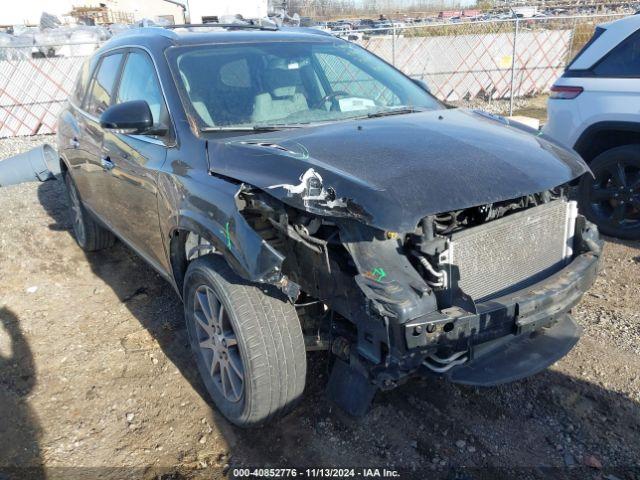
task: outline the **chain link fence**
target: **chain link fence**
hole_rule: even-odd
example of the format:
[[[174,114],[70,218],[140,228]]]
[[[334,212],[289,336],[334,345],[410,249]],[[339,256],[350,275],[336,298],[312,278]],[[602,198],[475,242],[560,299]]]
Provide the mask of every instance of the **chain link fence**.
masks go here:
[[[604,15],[560,17],[520,18],[503,20],[433,24],[415,26],[372,29],[349,32],[343,35],[374,53],[412,77],[427,82],[433,94],[443,101],[459,105],[471,105],[488,109],[496,113],[513,113],[514,106],[522,107],[530,99],[548,92],[556,78],[562,74],[566,66],[592,36],[596,25],[622,18],[625,14],[608,14]]]
[[[567,64],[593,34],[595,25],[621,18],[621,14],[607,15],[540,18],[434,24],[400,27],[392,24],[384,28],[345,32],[339,35],[361,45],[414,78],[424,80],[439,99],[453,104],[483,108],[496,113],[512,113],[515,107],[521,108],[528,100],[546,93]],[[55,132],[57,114],[71,91],[77,73],[84,59],[99,46],[100,42],[47,44],[14,44],[0,46],[0,138]],[[336,66],[331,74],[350,83],[355,81],[347,70]]]
[[[0,46],[0,138],[51,133],[55,132],[58,113],[72,90],[79,69],[86,57],[98,48],[99,42],[95,43],[30,45],[4,47]]]

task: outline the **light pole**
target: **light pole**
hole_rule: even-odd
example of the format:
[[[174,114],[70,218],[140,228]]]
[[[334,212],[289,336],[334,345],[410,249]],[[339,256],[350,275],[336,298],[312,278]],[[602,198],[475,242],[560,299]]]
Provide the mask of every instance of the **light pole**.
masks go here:
[[[183,11],[183,20],[185,24],[189,24],[190,22],[190,14],[188,4],[188,0],[184,0],[184,3],[180,1],[174,0],[163,0],[163,1],[179,6]]]

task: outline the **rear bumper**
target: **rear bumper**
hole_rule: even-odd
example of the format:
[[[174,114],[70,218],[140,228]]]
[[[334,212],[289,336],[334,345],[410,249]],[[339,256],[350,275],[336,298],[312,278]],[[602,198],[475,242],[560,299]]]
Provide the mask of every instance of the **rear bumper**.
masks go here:
[[[579,110],[579,105],[581,101],[580,97],[573,99],[549,99],[547,103],[547,116],[548,120],[542,129],[543,134],[567,148],[572,149],[577,139],[576,136],[584,127],[581,123],[581,118]],[[567,83],[571,85],[575,85],[571,82]]]
[[[525,289],[478,304],[476,314],[452,308],[425,316],[405,324],[405,338],[409,349],[427,348],[431,351],[461,352],[466,350],[467,363],[443,370],[452,381],[477,385],[492,385],[514,380],[532,374],[549,366],[567,353],[575,344],[579,336],[579,330],[569,315],[570,309],[578,303],[584,293],[594,282],[599,268],[599,252],[589,251],[579,255],[565,268],[546,279]]]

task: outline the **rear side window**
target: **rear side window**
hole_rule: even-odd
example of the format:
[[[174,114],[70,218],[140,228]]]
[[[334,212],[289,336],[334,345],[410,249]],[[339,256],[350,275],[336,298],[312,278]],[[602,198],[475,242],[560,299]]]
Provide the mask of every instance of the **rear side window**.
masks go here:
[[[117,53],[111,55],[105,56],[100,63],[92,84],[90,93],[85,101],[85,110],[92,115],[98,116],[106,110],[110,104],[111,97],[119,70],[123,55],[122,53]]]
[[[137,51],[129,54],[127,58],[121,79],[117,97],[116,103],[120,103],[137,100],[143,100],[148,103],[153,116],[154,126],[168,126],[168,115],[161,89],[152,60],[146,53]]]
[[[601,77],[607,77],[640,78],[640,30],[622,42],[600,61],[593,69],[596,76]]]
[[[576,60],[605,32],[605,29],[601,27],[596,27],[595,31],[593,35],[590,39],[580,50],[574,57],[567,67],[567,69],[571,69],[571,67]]]

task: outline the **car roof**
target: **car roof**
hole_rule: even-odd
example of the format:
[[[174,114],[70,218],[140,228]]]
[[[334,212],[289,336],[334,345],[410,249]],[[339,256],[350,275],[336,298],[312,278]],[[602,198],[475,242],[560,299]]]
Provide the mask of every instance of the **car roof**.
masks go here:
[[[238,43],[291,42],[328,42],[343,41],[326,32],[315,29],[302,27],[270,29],[231,27],[199,26],[175,26],[171,28],[155,27],[148,27],[132,29],[116,36],[104,44],[98,52],[126,46],[141,46],[155,52],[159,52],[170,46],[182,46],[207,44]]]
[[[603,57],[624,40],[640,29],[640,15],[636,14],[614,21],[597,25],[604,30],[597,39],[582,52],[579,57],[573,61],[570,68],[573,70],[586,70],[592,67]]]

